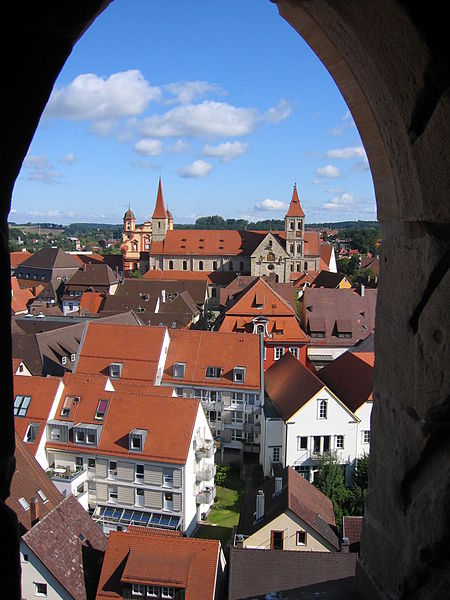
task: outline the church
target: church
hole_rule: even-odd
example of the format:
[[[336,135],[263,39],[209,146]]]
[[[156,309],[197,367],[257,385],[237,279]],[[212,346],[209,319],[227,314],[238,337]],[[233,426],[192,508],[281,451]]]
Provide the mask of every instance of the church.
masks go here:
[[[333,249],[330,245],[321,243],[319,232],[305,230],[305,215],[301,206],[296,185],[294,187],[289,207],[284,219],[285,223],[284,231],[267,231],[175,229],[171,213],[165,208],[161,180],[159,180],[156,202],[151,221],[147,221],[142,225],[136,226],[134,215],[130,208],[124,215],[123,241],[121,247],[123,253],[125,274],[138,270],[142,273],[152,270],[176,271],[235,272],[242,275],[263,276],[273,275],[278,283],[287,283],[296,279],[305,271],[336,270]]]

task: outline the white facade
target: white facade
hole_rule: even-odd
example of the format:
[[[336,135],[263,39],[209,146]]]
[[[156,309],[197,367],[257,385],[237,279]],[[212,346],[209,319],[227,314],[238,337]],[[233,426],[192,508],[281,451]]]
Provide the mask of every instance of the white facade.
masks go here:
[[[23,540],[21,538],[20,546],[21,586],[21,600],[36,600],[36,598],[46,598],[49,600],[70,600],[74,598],[58,581]]]
[[[361,417],[354,414],[325,386],[285,422],[281,417],[271,416],[263,419],[264,443],[261,455],[261,461],[266,475],[270,475],[272,462],[279,462],[284,466],[292,466],[310,481],[313,481],[319,459],[328,452],[335,453],[340,463],[351,467],[346,470],[348,484],[351,480],[351,474],[355,459],[366,451],[368,444],[363,443],[363,431],[370,430],[370,415],[367,408],[361,408]]]

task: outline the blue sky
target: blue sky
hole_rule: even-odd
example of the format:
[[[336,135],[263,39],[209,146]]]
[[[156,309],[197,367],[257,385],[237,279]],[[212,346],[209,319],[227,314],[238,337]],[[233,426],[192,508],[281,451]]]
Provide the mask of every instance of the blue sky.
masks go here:
[[[296,182],[307,222],[340,221],[357,219],[376,220],[374,187],[362,143],[347,106],[329,73],[299,35],[278,14],[276,5],[267,0],[178,0],[169,3],[152,0],[114,0],[78,42],[59,76],[17,180],[13,194],[10,222],[85,222],[120,223],[129,205],[140,223],[152,215],[160,175],[165,200],[177,223],[192,223],[199,216],[218,214],[224,217],[254,219],[283,218]]]

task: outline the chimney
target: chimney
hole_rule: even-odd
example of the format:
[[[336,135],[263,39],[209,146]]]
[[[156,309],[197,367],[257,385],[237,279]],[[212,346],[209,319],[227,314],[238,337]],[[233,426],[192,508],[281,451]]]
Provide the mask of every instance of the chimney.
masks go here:
[[[37,496],[33,496],[30,501],[30,510],[31,526],[33,527],[39,520],[39,504]]]
[[[348,539],[347,537],[343,537],[341,544],[341,553],[349,553],[350,548],[350,544]]]
[[[264,501],[264,492],[263,490],[259,490],[257,491],[256,500],[256,521],[257,521],[263,518],[265,510]]]
[[[280,494],[282,490],[282,486],[283,482],[282,477],[278,476],[276,476],[275,479],[275,495],[276,495]]]

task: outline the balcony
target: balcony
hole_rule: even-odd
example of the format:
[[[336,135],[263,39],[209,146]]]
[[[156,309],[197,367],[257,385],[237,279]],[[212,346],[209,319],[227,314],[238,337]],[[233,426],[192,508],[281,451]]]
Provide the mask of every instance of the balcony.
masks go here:
[[[203,458],[212,458],[216,452],[216,448],[214,440],[197,440],[195,450],[196,460],[200,460]]]
[[[211,504],[214,500],[216,496],[216,490],[215,486],[211,487],[206,488],[200,492],[196,494],[196,503],[199,504]]]
[[[205,469],[201,470],[196,473],[196,482],[198,483],[204,481],[208,481],[214,478],[214,477],[216,473],[216,465],[212,464],[214,465],[208,465]]]
[[[71,470],[70,467],[61,467],[47,468],[46,472],[49,478],[54,482],[58,481],[62,481],[66,483],[70,483],[74,481],[78,476],[82,474],[85,470],[82,466],[76,467],[75,471]]]

